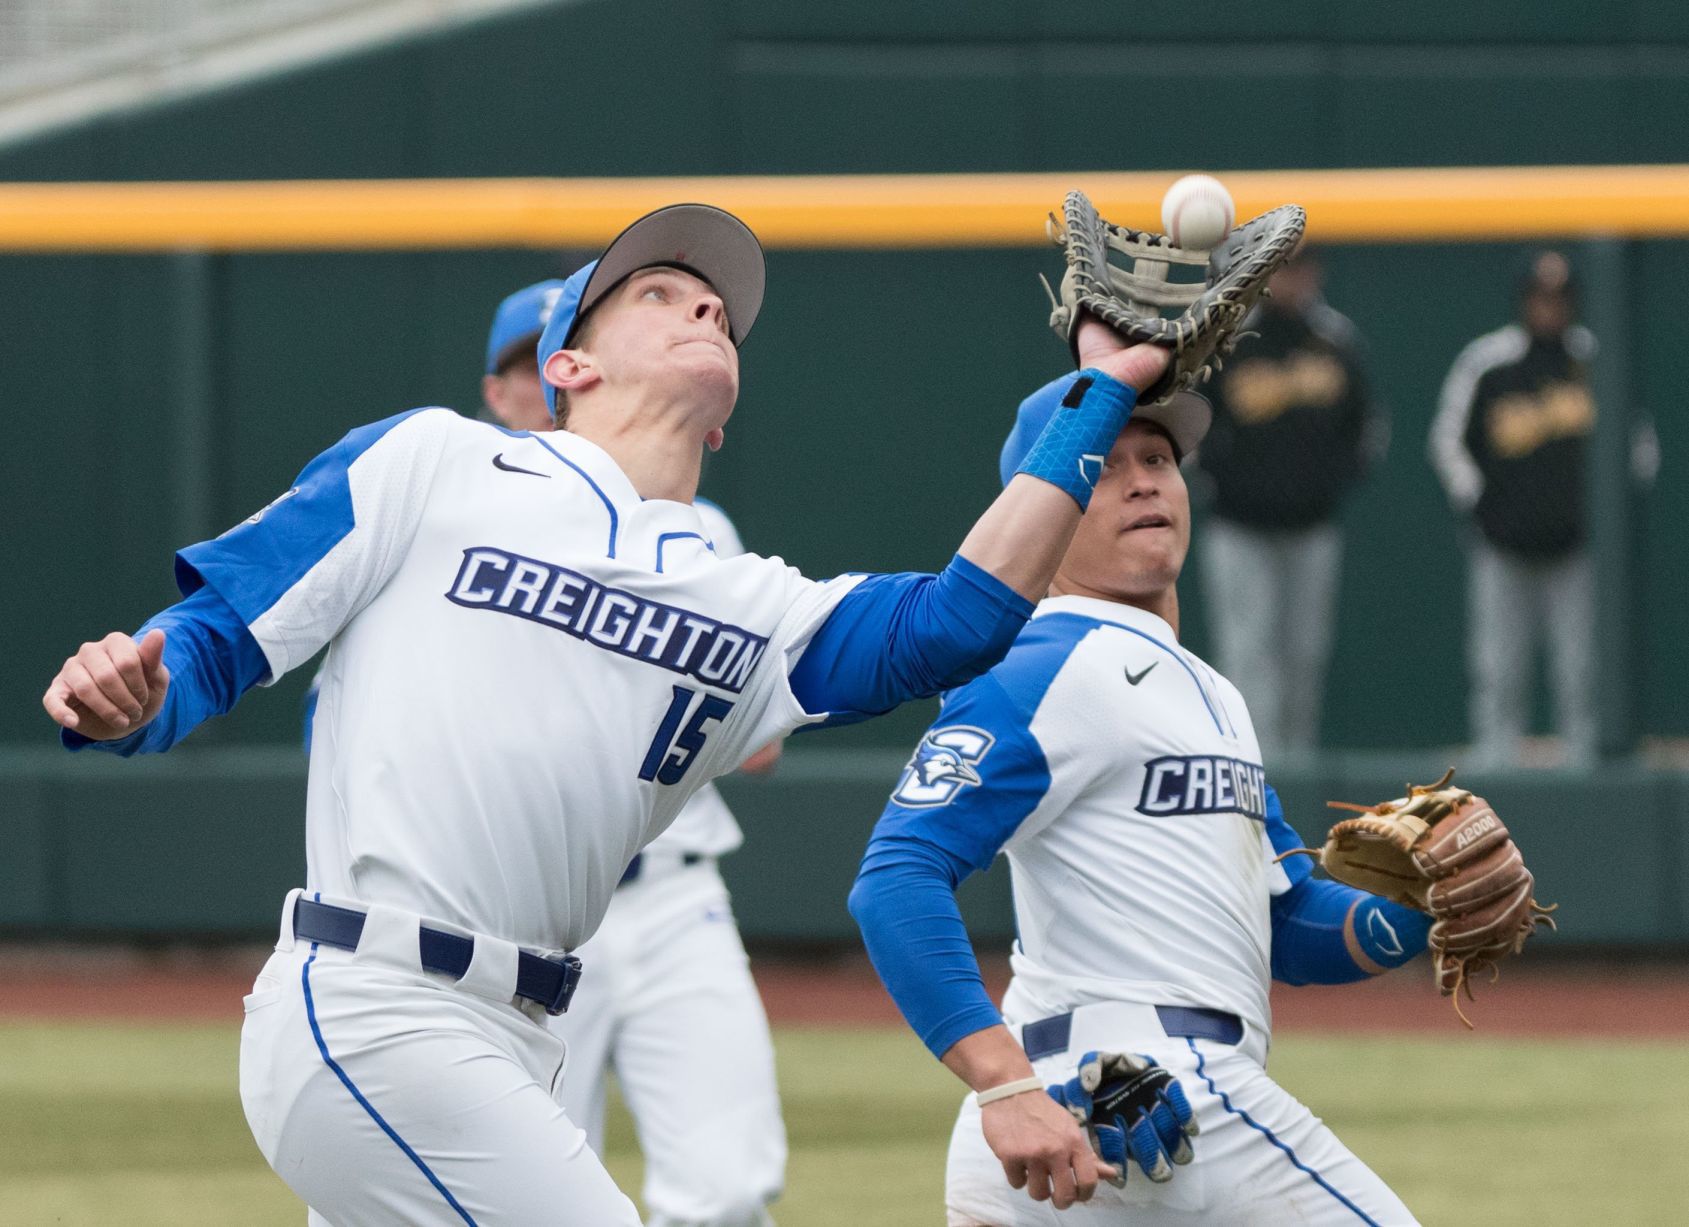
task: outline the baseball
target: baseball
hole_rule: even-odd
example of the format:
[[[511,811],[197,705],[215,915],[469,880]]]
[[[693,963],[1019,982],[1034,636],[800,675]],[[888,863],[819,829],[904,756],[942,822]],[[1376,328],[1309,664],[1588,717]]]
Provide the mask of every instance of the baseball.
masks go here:
[[[1162,201],[1162,219],[1164,230],[1181,249],[1208,251],[1216,247],[1232,229],[1235,221],[1235,208],[1230,192],[1216,179],[1208,175],[1194,174],[1181,177],[1171,185]]]

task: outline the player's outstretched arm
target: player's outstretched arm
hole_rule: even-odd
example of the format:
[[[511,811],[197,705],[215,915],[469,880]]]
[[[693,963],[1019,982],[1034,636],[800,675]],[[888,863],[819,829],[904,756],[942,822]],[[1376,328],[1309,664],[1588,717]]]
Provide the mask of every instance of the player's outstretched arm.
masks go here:
[[[85,643],[66,661],[47,688],[42,701],[46,712],[62,727],[93,741],[111,741],[131,734],[152,721],[164,704],[170,680],[169,668],[162,662],[166,636],[162,629],[152,629],[140,641],[117,631],[95,642]]]
[[[245,690],[285,673],[314,654],[382,588],[409,548],[448,435],[459,419],[450,409],[413,410],[355,430],[310,463],[281,497],[221,536],[179,551],[174,571],[184,599],[151,619],[134,638],[116,633],[77,651],[50,685],[42,703],[62,729],[61,740],[74,751],[92,744],[119,755],[165,751],[206,719],[228,712]],[[344,565],[331,571],[317,564],[338,549]],[[150,664],[135,666],[144,651]]]
[[[1029,455],[1028,462],[970,530],[957,553],[1031,601],[1042,600],[1083,514],[1097,471],[1087,472],[1087,458],[1106,455],[1126,422],[1138,392],[1153,383],[1167,367],[1171,354],[1153,345],[1127,345],[1111,329],[1093,319],[1081,324],[1078,341],[1080,365],[1107,378],[1092,385],[1081,379],[1079,395],[1070,395]]]
[[[1045,594],[1076,529],[1105,456],[1128,420],[1139,386],[1148,386],[1167,365],[1167,352],[1148,345],[1127,346],[1106,326],[1088,320],[1081,328],[1081,360],[1091,364],[1070,389],[1014,479],[971,530],[953,561],[938,575],[870,575],[841,599],[818,629],[789,674],[793,694],[806,711],[839,723],[883,713],[906,701],[958,687],[998,663]]]

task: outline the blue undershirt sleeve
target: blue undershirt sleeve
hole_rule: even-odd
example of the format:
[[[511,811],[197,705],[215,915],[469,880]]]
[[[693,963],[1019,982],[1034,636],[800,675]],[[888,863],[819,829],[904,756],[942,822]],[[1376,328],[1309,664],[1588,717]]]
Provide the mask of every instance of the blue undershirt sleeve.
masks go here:
[[[212,588],[204,587],[153,617],[134,633],[137,642],[153,629],[162,629],[167,634],[162,659],[171,676],[165,700],[158,714],[145,727],[120,740],[96,742],[70,730],[61,730],[61,744],[73,751],[88,747],[126,757],[139,753],[156,753],[169,749],[205,720],[228,712],[243,693],[269,676],[266,658],[238,613]]]
[[[1360,980],[1404,964],[1424,951],[1431,921],[1425,914],[1331,880],[1313,878],[1310,858],[1292,857],[1280,862],[1290,885],[1271,899],[1271,973],[1274,979],[1292,985],[1345,983]],[[1267,787],[1267,833],[1275,854],[1302,847],[1304,842],[1286,820],[1276,791]]]
[[[792,691],[807,712],[829,716],[811,728],[850,723],[887,712],[910,699],[930,696],[966,683],[992,667],[1002,658],[1033,611],[1033,604],[977,565],[957,555],[940,574],[899,573],[869,576],[843,597],[818,629],[789,675]]]
[[[869,846],[849,898],[850,911],[859,925],[875,969],[905,1018],[931,1052],[940,1058],[958,1039],[1003,1021],[985,989],[976,957],[953,893],[971,869],[963,860],[940,846],[914,837],[876,836]]]
[[[1334,881],[1309,877],[1272,901],[1272,978],[1291,985],[1348,983],[1405,964],[1425,949],[1431,918],[1419,912]],[[1357,961],[1357,952],[1367,963]]]

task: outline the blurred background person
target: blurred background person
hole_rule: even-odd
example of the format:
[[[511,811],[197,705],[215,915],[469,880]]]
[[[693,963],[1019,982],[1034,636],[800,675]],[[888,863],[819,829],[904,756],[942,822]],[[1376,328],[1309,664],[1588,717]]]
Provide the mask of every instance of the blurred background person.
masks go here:
[[[482,388],[485,415],[508,429],[523,431],[551,431],[553,424],[538,370],[537,344],[565,283],[555,278],[532,284],[507,296],[498,306],[488,338]]]
[[[1585,487],[1588,446],[1597,415],[1589,377],[1597,341],[1577,321],[1576,287],[1569,262],[1559,251],[1533,254],[1519,284],[1518,321],[1475,339],[1459,354],[1446,378],[1430,436],[1430,456],[1454,510],[1467,519],[1469,560],[1468,655],[1471,724],[1476,762],[1484,766],[1517,764],[1529,720],[1535,650],[1546,631],[1559,729],[1570,762],[1584,765],[1594,760],[1596,729],[1592,684],[1595,621],[1593,575],[1587,544]]]
[[[1285,752],[1307,753],[1317,748],[1327,664],[1331,647],[1343,543],[1338,514],[1347,494],[1385,449],[1388,421],[1372,398],[1363,369],[1363,346],[1354,325],[1323,300],[1323,269],[1317,253],[1305,247],[1271,281],[1272,296],[1263,300],[1234,356],[1205,390],[1215,409],[1213,429],[1197,455],[1211,482],[1211,507],[1200,557],[1221,672],[1235,682],[1249,706],[1267,762]]]

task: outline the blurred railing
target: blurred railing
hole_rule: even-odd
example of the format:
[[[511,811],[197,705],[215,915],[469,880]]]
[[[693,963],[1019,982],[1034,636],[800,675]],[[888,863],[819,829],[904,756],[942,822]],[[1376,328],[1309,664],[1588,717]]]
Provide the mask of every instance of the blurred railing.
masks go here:
[[[308,19],[369,5],[373,0],[16,0],[0,7],[0,98],[23,87],[78,76],[94,65],[159,58],[181,60],[204,44],[253,35]]]
[[[104,113],[223,86],[415,32],[545,0],[10,0],[0,6],[0,139],[23,136]]]

